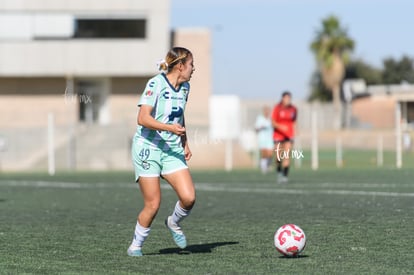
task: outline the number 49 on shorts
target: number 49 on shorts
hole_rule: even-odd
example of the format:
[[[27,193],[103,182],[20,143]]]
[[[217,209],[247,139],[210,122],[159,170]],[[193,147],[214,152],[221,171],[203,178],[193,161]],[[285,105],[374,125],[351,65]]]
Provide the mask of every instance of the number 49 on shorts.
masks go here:
[[[139,156],[141,160],[147,160],[149,158],[150,154],[150,150],[148,148],[144,148],[139,152]]]

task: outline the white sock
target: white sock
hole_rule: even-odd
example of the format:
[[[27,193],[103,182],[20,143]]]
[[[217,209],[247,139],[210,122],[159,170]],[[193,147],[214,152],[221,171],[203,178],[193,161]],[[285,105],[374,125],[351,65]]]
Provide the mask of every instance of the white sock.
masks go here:
[[[269,172],[269,167],[271,166],[273,159],[271,158],[267,158],[267,168]]]
[[[266,173],[267,172],[268,164],[268,159],[266,158],[261,158],[260,161],[260,168],[262,172],[262,173]]]
[[[175,225],[179,225],[180,222],[186,217],[190,214],[191,210],[187,210],[182,208],[180,205],[179,201],[176,202],[175,208],[171,216],[171,222]]]
[[[137,222],[135,229],[134,236],[132,243],[133,246],[141,248],[145,240],[148,236],[150,231],[150,228],[147,228],[143,227]]]

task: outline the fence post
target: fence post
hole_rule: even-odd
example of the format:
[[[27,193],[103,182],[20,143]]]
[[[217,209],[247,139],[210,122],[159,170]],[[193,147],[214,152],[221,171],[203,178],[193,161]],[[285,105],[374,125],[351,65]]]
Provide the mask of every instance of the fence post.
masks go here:
[[[231,138],[227,138],[225,144],[225,170],[228,171],[232,171],[233,169],[233,143]]]
[[[297,157],[294,159],[294,163],[296,168],[300,168],[302,165],[302,159],[301,157]],[[295,140],[295,148],[300,151],[302,150],[301,141],[299,137],[298,136]]]
[[[315,109],[315,107],[313,107],[311,117],[312,134],[311,147],[311,154],[312,158],[311,162],[312,170],[317,170],[319,166],[318,155],[318,133],[317,116],[317,112]]]
[[[396,166],[399,170],[402,166],[402,141],[401,122],[401,107],[399,102],[397,102],[396,105],[395,117],[396,121]]]
[[[337,168],[341,168],[343,165],[343,157],[342,144],[341,137],[337,136],[336,141],[336,164]]]
[[[383,136],[381,134],[378,136],[377,143],[377,165],[378,167],[382,167],[383,165]]]
[[[73,114],[71,112],[75,107],[77,103],[77,97],[75,94],[75,84],[74,80],[72,76],[68,76],[66,80],[65,101],[68,113],[69,121],[68,130],[67,163],[67,169],[71,170],[75,169],[76,165],[76,156],[75,123],[74,118],[70,116]],[[69,103],[68,101],[69,98]]]
[[[49,112],[48,117],[48,127],[47,131],[48,141],[48,174],[52,177],[55,173],[55,165],[54,138],[54,114]]]

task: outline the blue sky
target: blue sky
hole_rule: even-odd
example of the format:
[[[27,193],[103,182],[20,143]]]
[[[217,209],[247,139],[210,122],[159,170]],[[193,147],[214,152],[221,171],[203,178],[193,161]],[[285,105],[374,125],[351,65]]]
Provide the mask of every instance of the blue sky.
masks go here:
[[[237,94],[244,98],[278,99],[282,90],[290,89],[297,99],[305,99],[309,92],[310,77],[315,68],[314,57],[309,49],[309,45],[322,19],[332,14],[338,16],[344,26],[348,28],[349,36],[355,40],[356,46],[352,57],[361,58],[374,65],[381,66],[383,58],[390,57],[400,58],[404,53],[414,57],[414,1],[410,0],[171,0],[171,27],[206,27],[212,30],[213,38],[213,94]]]

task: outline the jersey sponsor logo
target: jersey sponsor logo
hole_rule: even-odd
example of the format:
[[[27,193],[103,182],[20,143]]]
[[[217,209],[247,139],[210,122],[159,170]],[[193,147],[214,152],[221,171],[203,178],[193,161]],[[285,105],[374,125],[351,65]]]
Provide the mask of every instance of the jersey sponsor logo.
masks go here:
[[[163,97],[166,99],[170,99],[170,92],[169,91],[165,91],[163,94]]]
[[[155,84],[155,82],[153,81],[151,82],[147,85],[151,88],[153,88]]]
[[[167,100],[169,99],[176,100],[184,100],[184,97],[178,96],[171,96],[171,93],[169,91],[165,91],[163,94],[163,98]]]
[[[173,122],[175,118],[180,118],[183,114],[183,109],[180,107],[173,107],[172,110],[171,114],[169,116],[169,121]]]
[[[188,90],[188,89],[183,88],[179,91],[174,91],[178,93],[181,91],[181,93],[180,94],[174,95],[174,93],[170,93],[172,92],[170,90],[166,90],[163,92],[162,93],[162,97],[167,100],[171,99],[174,100],[185,100],[187,98]]]

